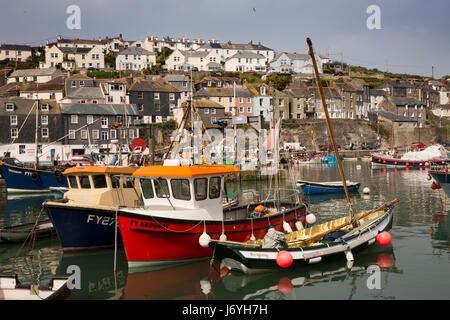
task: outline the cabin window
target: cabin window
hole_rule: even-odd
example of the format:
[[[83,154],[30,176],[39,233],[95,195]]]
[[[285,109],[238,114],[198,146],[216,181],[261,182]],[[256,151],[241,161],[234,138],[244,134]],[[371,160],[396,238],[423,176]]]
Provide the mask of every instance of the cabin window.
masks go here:
[[[171,184],[173,197],[176,199],[183,200],[191,200],[190,187],[189,180],[187,179],[171,179]]]
[[[205,200],[207,197],[207,178],[199,178],[194,180],[195,200],[199,201],[200,200]]]
[[[89,176],[79,176],[79,179],[81,188],[86,189],[90,189],[91,187],[90,183]]]
[[[68,176],[68,180],[70,187],[70,188],[75,189],[79,188],[78,187],[78,183],[77,180],[75,176]]]
[[[123,188],[134,188],[134,183],[133,179],[135,178],[132,177],[123,177]]]
[[[119,188],[120,184],[119,185],[120,179],[119,181],[120,177],[121,176],[112,176],[110,177],[111,179],[112,188]]]
[[[219,177],[213,177],[211,178],[210,179],[209,194],[209,198],[212,199],[218,198],[220,196],[221,178]]]
[[[155,198],[154,197],[154,195],[152,183],[150,179],[140,179],[141,189],[142,189],[142,193],[145,199]]]
[[[158,198],[166,198],[170,197],[168,185],[167,180],[162,178],[157,178],[159,179],[154,180],[155,192]]]
[[[95,188],[106,188],[107,186],[106,177],[103,175],[94,175],[92,176],[94,187]]]

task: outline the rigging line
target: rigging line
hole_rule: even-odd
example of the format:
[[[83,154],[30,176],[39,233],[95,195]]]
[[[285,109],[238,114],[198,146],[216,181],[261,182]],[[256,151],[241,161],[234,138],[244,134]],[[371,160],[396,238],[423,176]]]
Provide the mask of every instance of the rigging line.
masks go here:
[[[11,143],[8,147],[6,151],[7,153],[9,150],[9,149],[15,142],[18,138],[20,133],[28,118],[32,111],[33,111],[34,107],[37,103],[38,102],[35,102],[27,115],[23,123],[22,122],[22,126],[19,129],[17,135],[17,137],[13,139]]]

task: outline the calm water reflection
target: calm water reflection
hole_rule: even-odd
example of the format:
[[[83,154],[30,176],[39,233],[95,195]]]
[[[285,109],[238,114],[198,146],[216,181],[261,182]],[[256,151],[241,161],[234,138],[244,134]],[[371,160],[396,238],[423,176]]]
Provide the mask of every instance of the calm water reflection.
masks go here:
[[[72,291],[71,299],[198,299],[205,300],[240,299],[302,300],[307,299],[446,299],[450,297],[449,221],[441,192],[431,189],[426,170],[386,169],[372,169],[369,162],[344,162],[344,168],[347,179],[361,182],[361,189],[368,186],[371,191],[369,195],[358,194],[352,195],[352,202],[355,212],[370,209],[397,198],[401,200],[396,206],[391,234],[393,238],[392,244],[386,248],[375,245],[363,251],[355,253],[355,263],[348,266],[344,256],[326,260],[319,264],[288,270],[278,270],[272,273],[250,276],[222,270],[216,261],[211,266],[209,260],[165,269],[151,270],[133,274],[129,274],[124,249],[119,247],[116,270],[114,275],[114,249],[72,254],[62,253],[57,236],[38,241],[31,255],[26,249],[18,254],[21,244],[0,244],[0,272],[19,272],[22,279],[49,278],[54,274],[64,274],[70,265],[79,265],[81,270],[81,289]],[[24,200],[9,199],[1,202],[0,226],[18,222],[23,223],[33,221],[44,199],[36,198]],[[318,165],[299,165],[292,167],[291,173],[281,185],[286,188],[294,186],[297,179],[320,181],[340,180],[337,168]],[[319,222],[345,215],[348,211],[345,196],[335,196],[326,198],[308,197],[309,211],[315,213]],[[367,285],[370,275],[367,270],[373,266],[380,266],[380,289],[369,289]],[[255,187],[246,182],[247,187]]]

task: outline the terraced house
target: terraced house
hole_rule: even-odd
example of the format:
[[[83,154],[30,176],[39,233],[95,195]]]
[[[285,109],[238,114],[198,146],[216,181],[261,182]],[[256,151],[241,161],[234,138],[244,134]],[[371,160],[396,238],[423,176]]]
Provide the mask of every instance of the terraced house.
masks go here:
[[[32,49],[31,47],[26,45],[8,44],[2,44],[0,47],[0,60],[4,60],[8,59],[11,61],[15,61],[19,62],[24,61],[31,57],[32,55]]]
[[[163,79],[157,80],[136,80],[128,89],[130,103],[136,105],[145,123],[162,122],[173,118],[173,114],[172,110],[180,103],[181,95],[182,91]]]
[[[253,96],[246,86],[236,86],[236,88],[230,87],[222,88],[204,87],[199,90],[196,94],[196,98],[202,98],[213,101],[222,105],[225,107],[225,113],[235,116],[254,116],[254,107]]]
[[[223,70],[222,59],[220,55],[214,52],[195,51],[191,50],[187,51],[175,50],[166,60],[166,66],[167,70],[185,70],[208,71],[218,71]]]
[[[116,70],[129,70],[140,71],[144,69],[149,68],[156,64],[156,53],[146,50],[141,47],[129,47],[119,53],[116,57]]]

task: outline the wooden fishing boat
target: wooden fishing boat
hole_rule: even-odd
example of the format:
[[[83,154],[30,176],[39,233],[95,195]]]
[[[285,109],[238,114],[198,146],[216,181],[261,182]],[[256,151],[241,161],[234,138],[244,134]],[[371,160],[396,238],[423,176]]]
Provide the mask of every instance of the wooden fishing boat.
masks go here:
[[[391,228],[394,204],[399,200],[395,200],[374,210],[357,214],[356,218],[360,224],[357,228],[353,227],[349,216],[343,217],[308,228],[292,232],[285,235],[285,248],[264,248],[264,240],[258,240],[246,242],[213,241],[209,244],[214,252],[214,258],[219,259],[223,265],[232,270],[237,270],[249,274],[262,272],[280,268],[277,262],[277,256],[280,250],[287,251],[293,258],[292,266],[296,267],[320,262],[327,257],[340,254],[350,261],[354,259],[352,250],[363,248],[374,244],[378,234]],[[339,235],[333,236],[339,230]]]
[[[68,299],[70,296],[70,291],[67,285],[68,277],[62,276],[60,277],[56,276],[52,278],[49,284],[45,286],[43,285],[24,284],[19,281],[17,274],[0,274],[0,300],[59,300]]]
[[[262,239],[271,226],[280,231],[284,228],[295,229],[295,222],[300,221],[305,224],[306,207],[294,199],[287,201],[270,199],[265,201],[256,201],[251,203],[228,205],[222,199],[228,195],[225,177],[240,173],[239,167],[228,165],[201,165],[183,166],[172,163],[172,165],[142,167],[132,174],[138,181],[137,188],[142,195],[143,205],[137,208],[121,207],[118,211],[118,220],[129,267],[138,268],[144,265],[159,265],[192,262],[210,257],[212,253],[208,245],[208,239],[227,238],[234,241],[246,241],[252,238]],[[262,206],[263,210],[256,210]]]
[[[110,166],[78,166],[67,169],[63,173],[69,181],[69,189],[62,199],[48,200],[43,203],[43,207],[54,225],[64,251],[96,248],[112,246],[116,243],[116,211],[121,204],[133,208],[139,201],[139,197],[134,188],[134,179],[130,176],[138,168]],[[117,231],[117,244],[122,245],[121,233]]]
[[[35,233],[34,237],[37,239],[51,236],[55,230],[53,225],[50,220],[45,220],[47,221],[42,221],[35,225],[35,223],[30,223],[12,226],[4,227],[0,228],[0,240],[7,242],[22,242],[26,240],[29,236],[31,232]]]
[[[318,194],[339,193],[345,193],[344,186],[342,181],[322,182],[314,182],[301,180],[297,180],[297,185],[300,186],[304,194],[310,195],[313,194]],[[360,182],[353,182],[347,181],[348,192],[357,192],[360,186]]]

